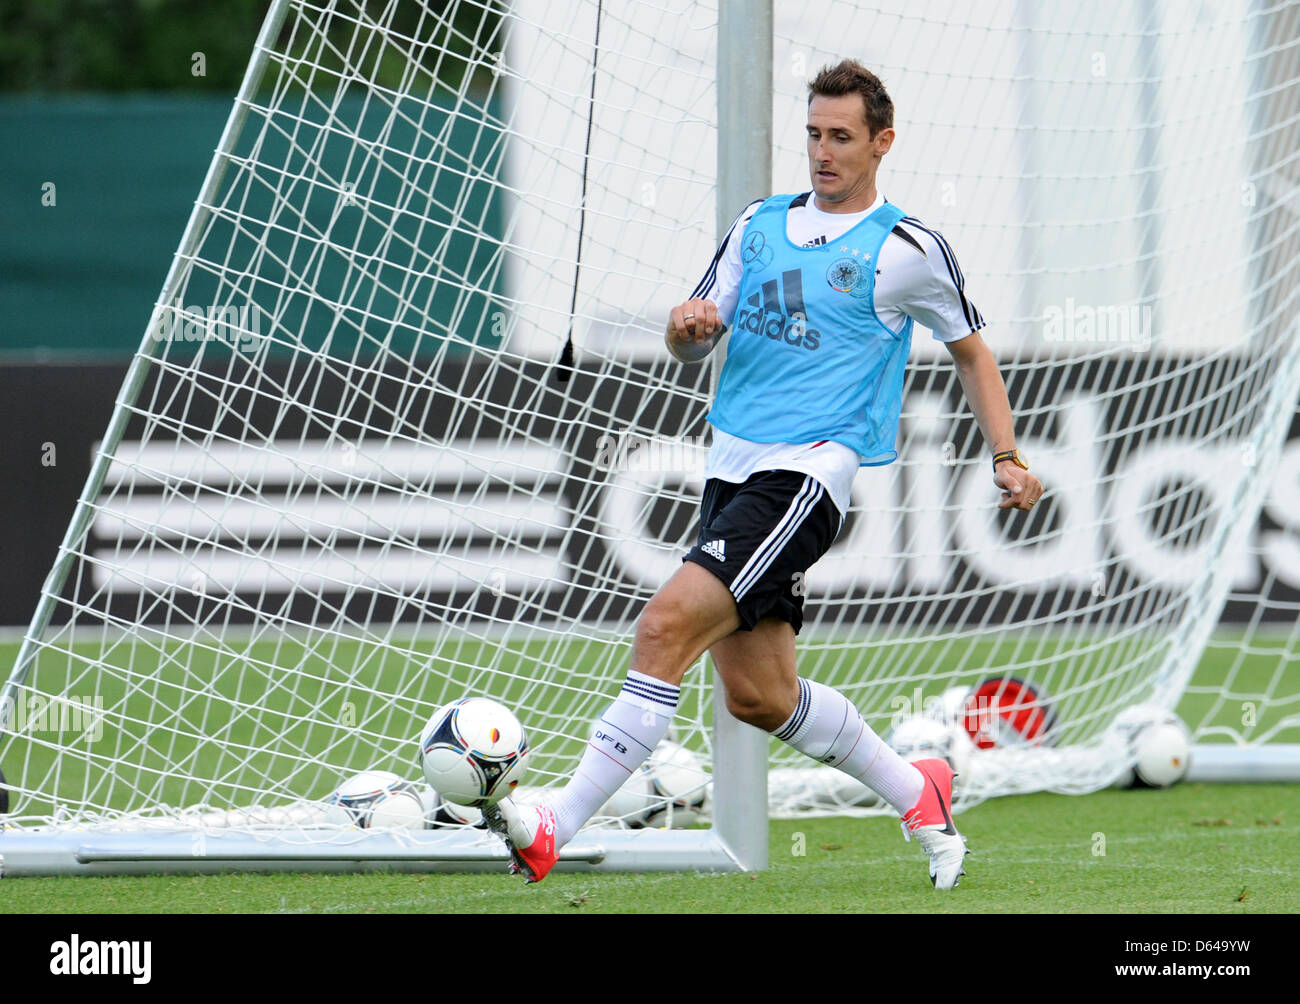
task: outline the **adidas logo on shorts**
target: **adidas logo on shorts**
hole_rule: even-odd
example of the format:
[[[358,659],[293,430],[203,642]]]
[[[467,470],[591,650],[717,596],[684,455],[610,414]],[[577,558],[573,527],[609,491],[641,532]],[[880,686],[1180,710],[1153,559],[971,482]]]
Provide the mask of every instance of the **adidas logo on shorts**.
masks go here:
[[[720,562],[725,562],[725,540],[719,539],[710,542],[702,546],[701,550],[712,556]]]

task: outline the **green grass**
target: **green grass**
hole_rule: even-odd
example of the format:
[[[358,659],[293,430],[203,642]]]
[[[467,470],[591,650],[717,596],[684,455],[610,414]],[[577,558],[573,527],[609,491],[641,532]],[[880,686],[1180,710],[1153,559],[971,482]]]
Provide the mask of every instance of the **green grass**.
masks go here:
[[[1300,911],[1300,858],[1293,852],[1300,835],[1294,788],[1277,785],[1191,785],[1160,791],[1109,791],[1078,797],[1042,794],[995,800],[963,814],[958,821],[974,850],[959,888],[947,894],[931,889],[918,845],[903,842],[897,823],[883,818],[776,821],[771,825],[770,868],[752,874],[554,874],[535,887],[505,874],[252,875],[0,879],[0,910],[13,912],[392,913],[894,913],[1275,913]]]

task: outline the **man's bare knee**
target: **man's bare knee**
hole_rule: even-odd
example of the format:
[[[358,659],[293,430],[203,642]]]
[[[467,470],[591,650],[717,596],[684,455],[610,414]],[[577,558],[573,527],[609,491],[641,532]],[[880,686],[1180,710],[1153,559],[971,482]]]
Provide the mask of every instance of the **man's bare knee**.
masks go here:
[[[699,601],[690,590],[679,582],[672,582],[653,597],[638,619],[635,638],[633,669],[678,685],[690,664],[721,637],[733,631],[738,620],[733,608],[722,610]]]
[[[789,719],[797,707],[800,692],[794,655],[794,635],[790,625],[774,618],[764,618],[750,631],[733,633],[711,648],[713,659],[726,687],[728,711],[738,720],[770,732],[777,729]]]
[[[652,658],[664,655],[681,645],[682,637],[688,626],[683,617],[680,609],[674,607],[671,601],[662,601],[657,595],[644,610],[636,623],[635,646],[637,653],[645,657]]]
[[[786,694],[764,693],[755,688],[729,688],[727,695],[727,709],[732,716],[745,723],[768,732],[773,732],[788,720],[798,699],[792,702]]]
[[[768,712],[767,705],[761,694],[756,689],[746,688],[742,690],[732,689],[727,692],[726,702],[728,712],[738,720],[755,727],[770,731],[764,724]]]
[[[798,685],[792,693],[786,693],[784,687],[773,687],[769,684],[766,689],[747,684],[733,684],[727,690],[727,710],[731,711],[732,717],[766,732],[774,732],[788,721],[798,703]]]

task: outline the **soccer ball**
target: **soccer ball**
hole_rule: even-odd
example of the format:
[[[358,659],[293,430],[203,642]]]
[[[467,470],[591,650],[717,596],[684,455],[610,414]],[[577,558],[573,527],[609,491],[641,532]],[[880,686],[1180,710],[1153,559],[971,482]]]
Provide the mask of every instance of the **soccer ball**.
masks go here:
[[[1127,753],[1130,765],[1115,783],[1118,788],[1162,788],[1171,786],[1184,778],[1190,765],[1191,753],[1191,736],[1186,726],[1177,715],[1156,705],[1144,704],[1131,707],[1120,713],[1112,727],[1113,741],[1122,744]]]
[[[438,710],[432,717],[421,734],[419,758],[426,780],[446,800],[460,806],[481,808],[492,805],[512,792],[524,774],[528,751],[527,735],[515,715],[502,704],[487,698],[471,697],[458,700]]]
[[[325,821],[337,825],[349,825],[365,829],[393,828],[420,829],[425,827],[424,809],[415,787],[395,774],[387,771],[372,770],[360,773],[346,780],[325,799],[326,806]]]
[[[480,826],[482,822],[482,812],[478,809],[466,806],[460,806],[447,801],[431,786],[425,784],[418,787],[426,822],[429,828],[470,827]]]
[[[946,723],[961,724],[965,716],[966,706],[973,687],[960,685],[946,689],[937,700],[927,703],[926,713]]]
[[[675,742],[664,740],[599,811],[599,815],[619,817],[620,825],[632,829],[651,827],[684,828],[694,823],[707,805],[709,780],[697,755]]]
[[[922,714],[906,716],[900,719],[890,731],[886,743],[907,761],[930,758],[944,759],[958,776],[967,772],[974,747],[964,730],[957,721],[946,721],[937,715]]]
[[[1039,688],[1017,678],[1003,677],[986,679],[971,690],[965,702],[964,727],[971,740],[979,749],[1050,746],[1056,741],[1052,733],[1056,720],[1055,703]]]

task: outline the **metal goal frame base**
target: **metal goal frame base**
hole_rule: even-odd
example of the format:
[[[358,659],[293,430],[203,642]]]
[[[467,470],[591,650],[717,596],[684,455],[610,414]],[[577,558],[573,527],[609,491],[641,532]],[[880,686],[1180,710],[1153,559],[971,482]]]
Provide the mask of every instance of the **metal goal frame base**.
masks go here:
[[[0,833],[0,876],[207,874],[234,872],[505,872],[510,861],[503,842],[480,831],[376,831],[360,833],[342,831],[116,830],[27,831],[12,829]],[[671,831],[648,829],[633,831],[610,830],[581,834],[562,850],[555,871],[577,873],[620,872],[743,871],[747,869],[713,829]]]

